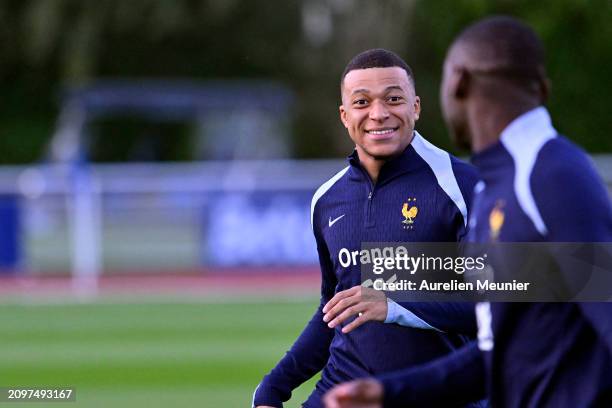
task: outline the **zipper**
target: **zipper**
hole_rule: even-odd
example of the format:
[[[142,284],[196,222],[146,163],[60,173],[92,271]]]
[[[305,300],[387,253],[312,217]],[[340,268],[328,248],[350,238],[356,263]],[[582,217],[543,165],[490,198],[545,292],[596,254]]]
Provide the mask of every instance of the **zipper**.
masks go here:
[[[371,179],[365,170],[360,165],[359,168],[364,176],[368,183],[369,190],[366,202],[365,214],[364,221],[364,226],[367,228],[371,228],[376,225],[375,221],[372,217],[372,204],[376,185],[372,183]]]
[[[365,226],[369,228],[374,227],[376,223],[372,215],[372,211],[374,192],[374,188],[372,188],[369,192],[367,199],[366,213]]]

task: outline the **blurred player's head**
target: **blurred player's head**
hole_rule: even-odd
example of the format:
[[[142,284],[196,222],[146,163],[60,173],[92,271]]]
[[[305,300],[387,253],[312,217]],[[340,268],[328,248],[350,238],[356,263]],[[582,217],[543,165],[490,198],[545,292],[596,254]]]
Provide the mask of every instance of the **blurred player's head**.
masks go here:
[[[470,125],[470,117],[483,107],[499,107],[506,112],[516,110],[516,114],[544,103],[548,94],[549,84],[546,76],[543,45],[534,31],[527,25],[512,17],[498,16],[487,18],[474,23],[459,34],[449,49],[444,65],[440,98],[444,117],[457,145],[466,148],[471,148],[474,129]]]
[[[356,147],[360,160],[386,160],[403,152],[412,139],[415,123],[420,115],[420,98],[416,96],[412,72],[409,66],[398,55],[383,49],[372,49],[359,54],[348,63],[341,77],[341,89],[342,103],[340,107],[340,117]]]

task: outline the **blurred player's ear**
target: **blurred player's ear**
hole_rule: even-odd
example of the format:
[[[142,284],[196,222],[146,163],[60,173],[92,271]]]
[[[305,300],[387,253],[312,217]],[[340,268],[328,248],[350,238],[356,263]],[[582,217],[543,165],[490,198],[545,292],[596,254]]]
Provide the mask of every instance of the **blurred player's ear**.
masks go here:
[[[540,95],[542,103],[545,103],[548,99],[551,92],[552,84],[550,79],[543,74],[539,82],[540,82]]]
[[[467,97],[471,80],[471,76],[468,70],[462,67],[456,68],[454,73],[452,77],[451,87],[452,95],[459,99],[463,99]]]
[[[347,113],[343,105],[340,105],[339,107],[340,119],[342,122],[345,128],[348,128],[348,125],[346,117]]]

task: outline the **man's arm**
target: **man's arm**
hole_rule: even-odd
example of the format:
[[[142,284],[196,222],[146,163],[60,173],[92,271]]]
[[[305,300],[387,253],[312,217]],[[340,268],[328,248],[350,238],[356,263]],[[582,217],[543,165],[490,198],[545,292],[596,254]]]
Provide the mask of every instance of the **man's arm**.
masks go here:
[[[429,406],[458,406],[486,398],[486,379],[483,355],[478,348],[477,342],[473,341],[456,351],[426,364],[379,377],[384,389],[384,407]]]
[[[548,230],[549,241],[564,242],[605,243],[612,242],[612,210],[607,190],[592,165],[584,155],[576,155],[567,160],[562,160],[553,167],[551,162],[536,168],[532,180],[534,195]],[[612,302],[589,302],[587,303],[577,303],[578,308],[594,329],[600,338],[605,343],[612,354]],[[565,218],[567,214],[577,214],[577,221],[568,224]],[[564,271],[570,279],[575,277],[575,270]],[[593,255],[603,247],[593,246]],[[563,269],[567,264],[561,260],[560,265]],[[560,154],[550,154],[557,159]],[[564,187],[568,185],[572,186],[571,190]]]
[[[612,355],[612,303],[608,302],[590,302],[586,303],[577,303],[582,313],[594,329],[601,341],[605,343],[611,355]]]
[[[271,372],[265,376],[255,392],[253,402],[256,407],[261,405],[277,407],[282,407],[282,403],[290,399],[292,390],[313,376],[323,368],[329,357],[329,348],[334,331],[326,326],[322,320],[321,304],[294,344]]]
[[[356,380],[336,386],[325,395],[324,400],[327,408],[371,408],[394,407],[451,406],[464,406],[470,402],[475,402],[483,399],[486,394],[486,382],[484,363],[481,353],[475,341],[457,351],[426,364],[395,372],[374,378]]]
[[[266,375],[255,391],[253,398],[253,407],[263,406],[282,407],[282,403],[290,399],[292,390],[313,376],[324,367],[329,357],[329,348],[334,335],[334,330],[329,328],[323,321],[322,307],[333,295],[336,284],[336,280],[327,247],[324,242],[315,232],[322,274],[321,301],[314,315],[291,348],[270,373]]]
[[[433,329],[445,332],[449,332],[471,336],[475,336],[477,331],[477,327],[474,309],[475,305],[471,302],[400,302],[396,303],[389,299],[389,311],[386,318],[385,323],[396,323],[404,326],[428,329]]]
[[[360,286],[356,286],[338,293],[323,307],[324,319],[332,329],[353,316],[357,316],[354,320],[342,328],[343,333],[350,332],[368,321],[377,321],[421,329],[432,330],[475,336],[477,329],[473,303],[467,302],[403,302],[397,303],[385,296],[384,292]]]

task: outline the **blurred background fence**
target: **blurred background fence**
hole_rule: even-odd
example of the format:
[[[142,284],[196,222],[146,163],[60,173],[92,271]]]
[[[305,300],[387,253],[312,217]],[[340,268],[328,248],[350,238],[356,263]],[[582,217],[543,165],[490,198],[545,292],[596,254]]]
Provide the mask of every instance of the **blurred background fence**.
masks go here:
[[[85,233],[99,243],[100,268],[106,273],[171,272],[195,272],[213,267],[278,265],[283,266],[317,264],[310,222],[310,204],[313,192],[320,184],[344,165],[342,161],[257,160],[253,161],[222,161],[181,164],[155,164],[91,165],[88,169],[92,217],[100,222],[86,222],[85,228],[94,229]],[[16,166],[0,169],[1,218],[5,224],[0,258],[5,268],[28,274],[65,274],[74,269],[75,251],[83,251],[83,242],[75,242],[74,207],[74,195],[84,193],[74,190],[67,165],[45,165],[34,167]]]
[[[238,161],[233,160],[188,163],[95,164],[87,167],[89,211],[81,221],[74,213],[75,196],[82,195],[84,190],[75,190],[71,168],[67,165],[13,166],[0,169],[0,219],[2,223],[0,258],[4,272],[34,275],[55,275],[78,274],[78,259],[84,252],[92,258],[79,265],[95,265],[96,272],[107,274],[130,273],[184,273],[209,272],[229,267],[286,266],[291,273],[291,266],[316,265],[318,261],[310,224],[310,203],[313,192],[321,183],[345,165],[341,160],[267,160]],[[612,190],[612,155],[596,155],[593,161]]]
[[[317,264],[310,223],[310,203],[313,192],[329,175],[337,172],[343,163],[332,160],[297,160],[288,158],[291,139],[287,126],[292,114],[293,95],[285,88],[271,81],[143,81],[113,80],[65,89],[55,131],[50,140],[46,162],[35,166],[13,166],[0,169],[0,190],[3,194],[4,227],[0,256],[5,273],[14,273],[29,277],[72,276],[76,292],[95,295],[99,276],[106,275],[169,273],[173,275],[217,270],[232,267],[248,272],[254,267],[284,266],[291,272],[291,267]],[[115,144],[115,122],[129,121],[142,133],[145,141],[158,138],[158,144],[144,143],[153,155],[161,154],[182,126],[195,143],[198,157],[208,157],[207,161],[119,163],[92,163],[95,147]]]

